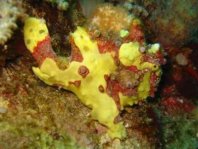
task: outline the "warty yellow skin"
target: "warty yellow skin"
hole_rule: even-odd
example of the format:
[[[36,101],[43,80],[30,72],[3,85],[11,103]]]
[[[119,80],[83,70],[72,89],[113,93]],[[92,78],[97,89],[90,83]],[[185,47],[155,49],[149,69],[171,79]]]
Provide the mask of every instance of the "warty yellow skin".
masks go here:
[[[46,58],[40,67],[33,67],[33,71],[35,74],[37,76],[48,85],[57,85],[62,87],[73,92],[77,95],[81,102],[92,109],[91,114],[92,118],[99,121],[102,124],[108,127],[108,133],[111,138],[123,138],[126,136],[126,132],[122,122],[115,124],[114,121],[118,115],[119,111],[115,102],[113,98],[106,93],[99,90],[99,86],[102,86],[105,90],[107,85],[104,75],[109,75],[115,71],[117,67],[115,64],[114,59],[110,53],[105,53],[101,54],[98,49],[97,42],[91,39],[89,35],[84,28],[78,26],[76,30],[71,35],[76,45],[79,49],[83,57],[83,62],[71,61],[68,66],[65,70],[60,69],[54,59]],[[32,53],[37,44],[45,38],[48,34],[48,30],[46,24],[40,19],[33,18],[29,18],[25,21],[24,32],[24,38],[26,45],[27,49]],[[154,68],[152,64],[147,62],[145,63],[141,63],[141,53],[138,51],[139,45],[136,41],[122,44],[119,51],[119,58],[122,64],[128,66],[132,64],[141,70],[145,68],[149,68],[153,71],[160,71],[160,67]],[[135,103],[139,100],[145,99],[149,96],[150,86],[150,78],[151,72],[146,72],[143,78],[143,81],[139,84],[138,89],[138,95],[131,97],[125,96],[120,93],[119,94],[121,106],[122,108],[127,105],[131,105]],[[89,72],[85,78],[81,76],[78,71],[81,66],[85,66],[88,68]],[[80,81],[80,85],[76,86],[70,82]],[[42,35],[38,32],[42,30]],[[157,51],[156,49],[151,51]],[[31,41],[30,43],[27,41]]]

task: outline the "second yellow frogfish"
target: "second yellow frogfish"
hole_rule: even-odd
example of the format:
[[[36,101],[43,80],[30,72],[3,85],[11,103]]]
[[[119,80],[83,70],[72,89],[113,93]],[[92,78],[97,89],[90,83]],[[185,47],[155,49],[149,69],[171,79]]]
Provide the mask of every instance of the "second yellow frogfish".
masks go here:
[[[118,45],[114,42],[103,38],[102,37],[92,38],[92,33],[88,31],[85,27],[78,26],[76,30],[70,35],[70,41],[72,49],[70,60],[65,64],[66,68],[61,68],[59,64],[59,58],[53,50],[51,44],[49,32],[44,20],[32,17],[26,19],[24,27],[24,40],[26,46],[40,66],[32,68],[36,76],[49,85],[59,86],[76,94],[80,101],[91,109],[91,114],[92,118],[107,127],[107,133],[112,138],[122,138],[126,137],[126,131],[123,122],[116,122],[115,120],[121,110],[126,106],[135,104],[139,101],[144,100],[149,96],[153,96],[161,76],[161,72],[160,65],[164,63],[164,59],[159,44],[146,45],[142,37],[142,33],[140,29],[140,24],[134,21],[131,25],[131,29],[128,35],[125,39],[122,44]]]

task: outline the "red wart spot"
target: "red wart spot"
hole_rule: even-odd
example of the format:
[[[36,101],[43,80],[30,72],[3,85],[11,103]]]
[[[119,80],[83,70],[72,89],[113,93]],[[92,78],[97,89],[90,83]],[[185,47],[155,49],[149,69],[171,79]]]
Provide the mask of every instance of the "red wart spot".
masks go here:
[[[73,82],[69,82],[69,84],[73,84],[75,87],[80,87],[81,83],[81,81],[79,80]]]
[[[103,86],[101,84],[98,88],[98,90],[102,93],[104,93],[105,90]]]
[[[78,70],[78,72],[84,79],[89,73],[89,69],[85,66],[80,66]]]

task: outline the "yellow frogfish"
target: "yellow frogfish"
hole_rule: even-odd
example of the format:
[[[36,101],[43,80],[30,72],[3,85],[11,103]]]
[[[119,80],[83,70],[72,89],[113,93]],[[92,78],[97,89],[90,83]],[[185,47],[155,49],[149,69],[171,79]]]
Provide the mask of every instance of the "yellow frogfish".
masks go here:
[[[102,37],[92,38],[92,33],[88,31],[85,27],[78,26],[74,32],[70,34],[71,51],[71,55],[64,69],[59,67],[58,60],[59,58],[53,50],[51,45],[51,41],[47,26],[44,20],[38,18],[30,17],[26,19],[24,27],[24,41],[27,48],[32,54],[35,59],[38,63],[38,67],[33,67],[33,71],[36,76],[44,82],[49,85],[59,86],[76,94],[80,101],[85,105],[91,109],[91,117],[103,125],[107,127],[107,134],[112,138],[122,138],[126,137],[126,131],[123,122],[116,122],[116,118],[124,107],[138,103],[138,101],[144,100],[149,96],[153,96],[160,79],[161,73],[160,65],[164,63],[164,59],[159,44],[146,45],[140,26],[139,22],[132,22],[131,29],[126,37],[124,37],[122,44],[118,45],[114,42],[103,38]]]

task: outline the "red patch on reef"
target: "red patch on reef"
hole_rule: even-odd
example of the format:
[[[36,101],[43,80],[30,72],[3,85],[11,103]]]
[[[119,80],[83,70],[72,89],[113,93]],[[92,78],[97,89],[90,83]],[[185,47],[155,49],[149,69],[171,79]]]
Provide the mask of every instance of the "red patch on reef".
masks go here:
[[[189,101],[184,98],[176,97],[173,96],[166,98],[161,101],[161,105],[166,109],[164,110],[170,114],[175,114],[185,112],[190,112],[194,110],[195,109],[195,105],[193,104]]]
[[[153,97],[154,97],[154,94],[156,90],[156,85],[158,82],[159,77],[154,73],[152,73],[150,79],[150,96]]]
[[[35,59],[38,63],[40,66],[46,58],[50,58],[55,59],[56,57],[56,55],[52,48],[51,44],[51,40],[50,36],[48,36],[42,41],[40,41],[34,49],[33,53],[32,54]]]
[[[196,79],[197,82],[198,80],[198,73],[196,68],[196,71],[193,67],[189,66],[185,68],[186,71],[195,79]]]
[[[168,96],[177,94],[176,87],[175,85],[168,85],[163,88],[162,96]]]
[[[70,42],[72,50],[71,51],[71,60],[73,61],[82,62],[83,61],[83,57],[79,49],[76,45],[73,38],[70,38]]]
[[[190,48],[187,46],[184,47],[179,49],[175,48],[170,48],[166,50],[169,55],[168,55],[170,60],[168,61],[169,63],[169,67],[165,68],[167,69],[167,72],[162,74],[164,74],[164,80],[163,80],[166,84],[165,88],[167,88],[167,84],[169,83],[169,85],[174,86],[175,86],[174,92],[166,95],[174,94],[175,95],[181,95],[181,96],[186,98],[187,100],[196,101],[198,96],[198,74],[196,62],[197,57],[198,53],[194,46]],[[184,55],[188,62],[186,66],[179,65],[177,61],[176,60],[176,55],[180,53]]]

